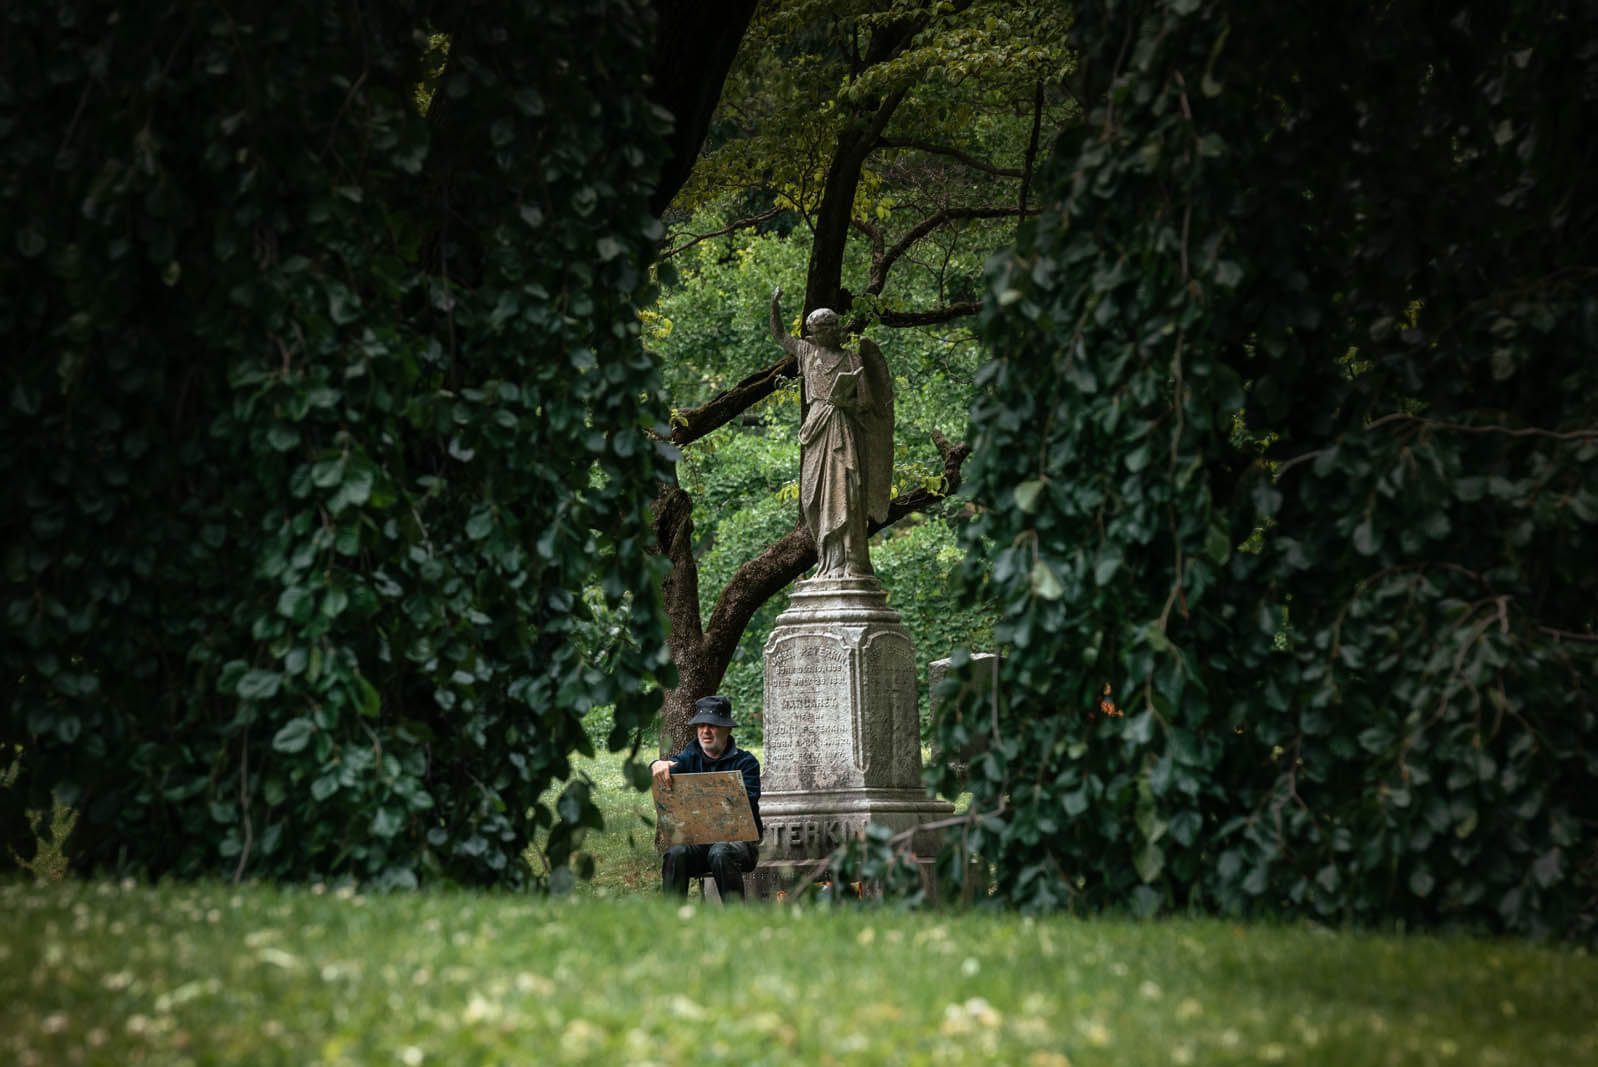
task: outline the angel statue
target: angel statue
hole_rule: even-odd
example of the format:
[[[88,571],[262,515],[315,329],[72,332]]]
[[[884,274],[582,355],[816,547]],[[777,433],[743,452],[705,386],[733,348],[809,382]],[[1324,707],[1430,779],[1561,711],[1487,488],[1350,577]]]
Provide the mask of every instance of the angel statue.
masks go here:
[[[876,344],[862,337],[857,354],[844,348],[839,314],[823,307],[805,317],[803,340],[789,335],[780,321],[781,288],[775,290],[770,303],[771,335],[798,363],[809,406],[800,431],[801,459],[801,506],[808,527],[816,543],[819,561],[816,579],[872,576],[867,540],[868,520],[886,521],[890,495],[893,449],[893,385],[884,359]]]

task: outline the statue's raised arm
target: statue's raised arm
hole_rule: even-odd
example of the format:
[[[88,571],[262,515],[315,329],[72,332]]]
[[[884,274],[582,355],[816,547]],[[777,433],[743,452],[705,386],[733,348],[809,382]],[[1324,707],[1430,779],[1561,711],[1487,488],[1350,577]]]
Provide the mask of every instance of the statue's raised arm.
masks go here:
[[[781,287],[776,287],[773,293],[770,305],[770,325],[771,335],[789,355],[797,357],[799,353],[799,341],[788,334],[781,320],[780,303],[782,292]]]

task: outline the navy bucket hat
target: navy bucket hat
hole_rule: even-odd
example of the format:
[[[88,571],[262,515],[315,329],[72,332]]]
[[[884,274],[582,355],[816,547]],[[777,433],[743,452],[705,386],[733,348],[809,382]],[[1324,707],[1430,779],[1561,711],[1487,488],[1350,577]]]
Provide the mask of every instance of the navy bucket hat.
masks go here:
[[[731,703],[725,696],[713,695],[700,698],[695,702],[696,714],[689,721],[689,725],[707,724],[714,726],[731,728],[735,725],[731,715]]]

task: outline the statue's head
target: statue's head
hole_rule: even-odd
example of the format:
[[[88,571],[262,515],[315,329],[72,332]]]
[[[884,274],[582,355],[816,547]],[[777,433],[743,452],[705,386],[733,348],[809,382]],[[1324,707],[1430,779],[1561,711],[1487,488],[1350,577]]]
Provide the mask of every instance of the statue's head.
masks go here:
[[[817,308],[806,317],[804,325],[806,335],[825,347],[836,347],[840,340],[840,322],[838,314],[830,308]]]

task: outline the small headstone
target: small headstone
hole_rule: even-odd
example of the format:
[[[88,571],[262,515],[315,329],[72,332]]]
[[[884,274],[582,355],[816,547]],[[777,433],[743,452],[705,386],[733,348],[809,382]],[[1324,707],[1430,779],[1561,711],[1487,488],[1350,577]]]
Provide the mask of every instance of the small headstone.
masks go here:
[[[963,782],[967,773],[969,762],[986,750],[998,710],[999,688],[998,679],[1002,658],[992,653],[973,653],[968,679],[951,702],[940,702],[939,692],[940,684],[952,668],[952,660],[947,658],[929,663],[930,716],[933,727],[931,757],[934,762],[947,762]],[[960,709],[978,707],[982,709],[979,720],[966,723],[971,736],[960,750],[946,756],[938,750],[938,730],[941,709],[952,707],[957,715]]]

